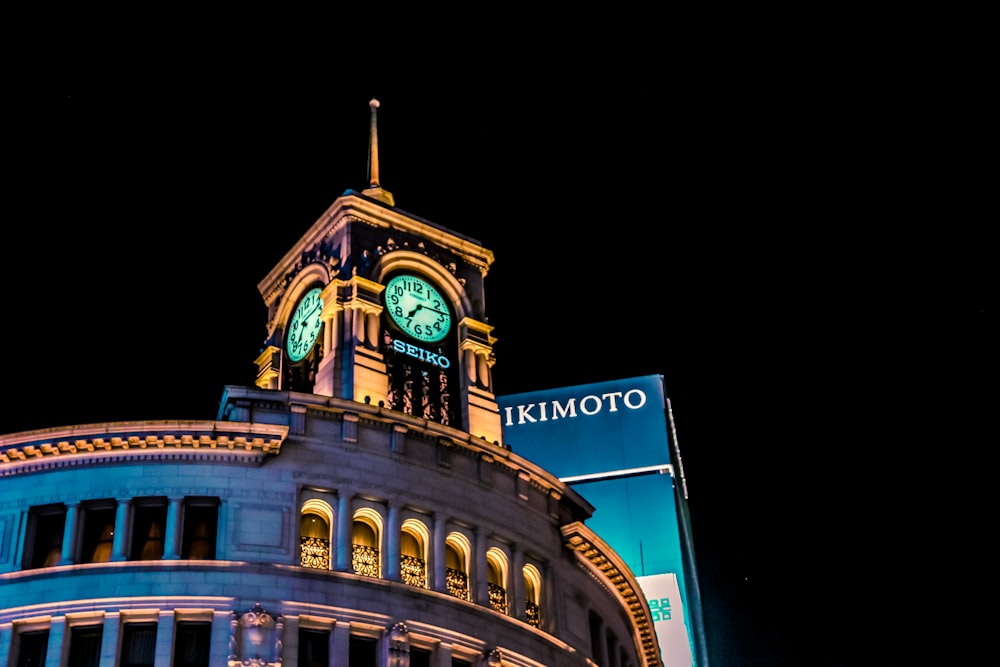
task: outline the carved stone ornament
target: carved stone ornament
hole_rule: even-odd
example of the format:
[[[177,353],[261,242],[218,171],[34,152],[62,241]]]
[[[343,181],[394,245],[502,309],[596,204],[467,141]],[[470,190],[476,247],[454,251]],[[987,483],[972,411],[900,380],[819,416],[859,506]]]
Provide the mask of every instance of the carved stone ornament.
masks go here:
[[[503,661],[501,652],[499,648],[494,648],[487,656],[486,660],[486,664],[490,667],[500,667],[503,665]]]
[[[282,663],[281,653],[282,649],[283,619],[279,616],[276,620],[258,602],[249,610],[241,615],[233,612],[231,616],[228,667],[280,667]]]
[[[410,653],[408,628],[404,622],[397,622],[391,629],[389,640],[389,654],[388,667],[407,667],[409,664],[409,651]]]

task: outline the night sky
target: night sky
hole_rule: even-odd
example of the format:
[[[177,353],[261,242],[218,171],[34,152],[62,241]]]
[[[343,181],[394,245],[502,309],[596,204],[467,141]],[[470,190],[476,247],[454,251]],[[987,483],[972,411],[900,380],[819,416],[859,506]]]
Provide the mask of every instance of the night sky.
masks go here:
[[[684,459],[711,661],[713,667],[886,664],[919,646],[917,624],[940,636],[951,621],[956,570],[942,556],[955,550],[981,553],[962,528],[968,520],[982,499],[976,469],[989,439],[969,426],[987,409],[985,391],[996,346],[995,242],[986,240],[984,215],[969,201],[986,180],[953,161],[930,159],[929,149],[949,153],[944,141],[918,150],[876,113],[879,133],[853,115],[850,98],[816,87],[791,96],[779,77],[769,83],[739,68],[713,77],[671,74],[658,85],[638,85],[643,76],[602,77],[569,68],[559,76],[493,73],[473,79],[427,69],[385,78],[358,70],[306,86],[277,74],[178,73],[163,86],[91,86],[88,78],[9,101],[3,266],[4,395],[0,433],[84,423],[144,419],[213,419],[225,384],[252,385],[267,316],[256,284],[343,191],[367,187],[369,99],[378,97],[381,185],[395,196],[397,208],[481,241],[497,258],[486,280],[486,308],[497,339],[494,384],[498,395],[662,373]]]

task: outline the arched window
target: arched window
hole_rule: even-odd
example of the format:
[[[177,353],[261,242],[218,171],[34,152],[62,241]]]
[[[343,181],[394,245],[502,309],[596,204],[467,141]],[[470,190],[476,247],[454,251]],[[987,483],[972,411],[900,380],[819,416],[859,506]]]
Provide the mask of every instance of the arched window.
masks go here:
[[[404,582],[410,585],[422,588],[428,588],[425,546],[428,542],[429,533],[426,528],[421,522],[414,519],[409,519],[403,522],[401,529],[400,551],[401,555],[401,575]]]
[[[375,511],[369,508],[361,508],[354,516],[352,533],[353,555],[352,561],[354,572],[360,575],[377,578],[381,577],[380,554],[381,516]]]
[[[538,570],[534,565],[529,564],[524,566],[523,570],[523,574],[525,586],[525,616],[528,623],[537,628],[541,627],[540,621],[541,587],[541,576]]]
[[[508,609],[506,586],[508,569],[506,556],[500,549],[493,547],[488,550],[486,555],[487,561],[487,572],[489,603],[494,610],[506,614]]]
[[[446,539],[445,549],[446,583],[448,593],[455,597],[465,600],[470,600],[468,569],[469,555],[471,551],[471,543],[468,538],[460,533],[452,533]]]
[[[310,501],[303,506],[300,518],[300,562],[303,567],[322,569],[331,569],[331,512],[328,506],[317,501]]]

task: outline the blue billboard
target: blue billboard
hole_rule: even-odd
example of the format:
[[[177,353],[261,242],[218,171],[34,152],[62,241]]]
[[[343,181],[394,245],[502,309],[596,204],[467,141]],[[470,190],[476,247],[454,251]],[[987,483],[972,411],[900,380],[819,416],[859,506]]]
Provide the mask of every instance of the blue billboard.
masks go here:
[[[501,413],[504,441],[513,444],[512,449],[560,477],[575,476],[618,470],[670,464],[664,394],[660,375],[497,397]]]
[[[700,604],[689,530],[682,524],[688,514],[679,507],[686,502],[678,450],[672,438],[672,421],[660,374],[496,397],[502,418],[503,440],[511,450],[551,472],[578,491],[596,510],[586,524],[620,555],[638,579],[656,620],[656,630],[665,667],[690,667],[694,664],[696,636],[701,644]]]

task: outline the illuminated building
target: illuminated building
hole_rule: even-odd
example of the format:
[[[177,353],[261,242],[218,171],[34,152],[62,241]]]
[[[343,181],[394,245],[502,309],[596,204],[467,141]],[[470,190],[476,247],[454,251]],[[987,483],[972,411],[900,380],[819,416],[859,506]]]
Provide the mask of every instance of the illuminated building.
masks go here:
[[[379,183],[375,101],[372,101],[371,181],[363,192],[347,191],[312,225],[257,286],[269,311],[255,386],[226,386],[215,419],[200,421],[149,421],[77,425],[0,436],[0,665],[206,667],[224,665],[459,667],[468,665],[653,667],[663,664],[650,609],[626,563],[586,525],[594,507],[551,473],[507,448],[491,378],[494,339],[484,311],[483,282],[494,256],[478,242],[398,209]]]

